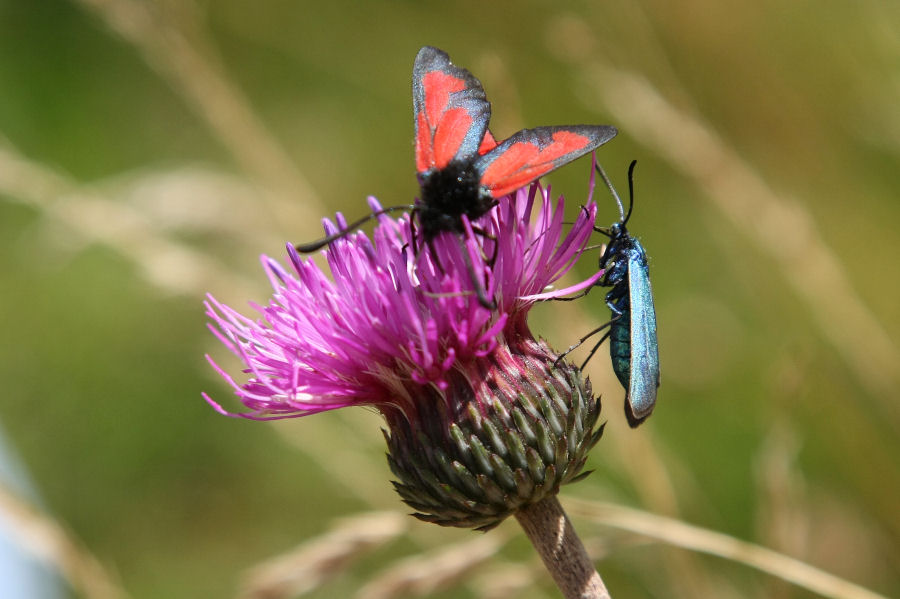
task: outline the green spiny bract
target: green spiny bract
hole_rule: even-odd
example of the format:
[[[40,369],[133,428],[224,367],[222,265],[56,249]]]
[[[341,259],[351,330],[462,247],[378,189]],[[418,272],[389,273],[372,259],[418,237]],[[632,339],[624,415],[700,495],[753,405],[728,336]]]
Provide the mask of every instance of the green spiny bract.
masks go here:
[[[473,364],[474,372],[458,371],[445,392],[429,386],[424,392],[433,395],[430,401],[418,400],[419,412],[411,417],[395,410],[385,414],[390,430],[385,432],[390,468],[398,480],[393,484],[403,500],[416,511],[416,518],[442,525],[489,530],[520,508],[557,493],[561,485],[587,476],[581,472],[589,451],[601,437],[602,427],[595,427],[600,413],[600,400],[592,397],[590,383],[575,366],[565,362],[555,365],[556,356],[544,342],[520,338],[517,347],[503,346]]]

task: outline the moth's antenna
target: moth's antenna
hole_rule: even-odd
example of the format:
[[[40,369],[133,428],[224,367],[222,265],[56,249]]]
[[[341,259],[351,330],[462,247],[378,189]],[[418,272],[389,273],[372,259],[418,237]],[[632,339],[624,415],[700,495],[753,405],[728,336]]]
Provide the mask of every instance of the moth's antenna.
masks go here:
[[[618,194],[609,178],[601,166],[598,164],[594,166],[613,196],[619,208],[621,220],[620,222],[624,223],[628,220],[625,214],[623,205]],[[629,214],[630,216],[630,209]]]
[[[627,223],[630,218],[633,209],[634,195],[634,178],[633,174],[636,166],[636,160],[633,160],[630,164],[628,171],[629,191],[629,208],[628,213],[625,217],[623,224]]]
[[[305,244],[298,244],[294,246],[297,251],[301,253],[309,253],[314,252],[331,243],[353,232],[367,222],[375,218],[384,214],[400,210],[415,210],[415,205],[400,205],[386,208],[373,212],[351,224],[345,228],[337,232],[327,236],[319,240]]]

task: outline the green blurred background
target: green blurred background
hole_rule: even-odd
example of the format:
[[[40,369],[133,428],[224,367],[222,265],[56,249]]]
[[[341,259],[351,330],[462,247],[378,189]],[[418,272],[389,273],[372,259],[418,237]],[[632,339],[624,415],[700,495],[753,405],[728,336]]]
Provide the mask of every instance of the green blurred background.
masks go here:
[[[200,398],[201,389],[227,404],[231,393],[202,358],[227,354],[206,330],[201,301],[205,291],[238,307],[268,297],[258,254],[283,255],[284,242],[316,238],[321,217],[337,210],[361,216],[369,193],[386,204],[409,203],[417,191],[413,170],[410,75],[419,46],[437,45],[481,79],[493,104],[492,131],[501,138],[525,126],[584,122],[618,125],[621,134],[597,155],[623,191],[628,161],[638,158],[636,210],[630,226],[648,248],[659,323],[662,382],[656,414],[640,430],[629,431],[621,415],[622,392],[602,354],[587,369],[605,399],[607,431],[588,463],[597,472],[562,495],[640,507],[770,547],[889,596],[900,596],[900,361],[896,340],[900,331],[900,3],[874,0],[855,2],[518,2],[249,2],[0,0],[0,381],[0,422],[30,471],[43,505],[136,598],[237,596],[253,566],[331,530],[334,519],[371,510],[408,511],[391,491],[378,418],[360,409],[270,425],[220,417]],[[741,565],[655,543],[575,516],[615,597],[812,597],[816,595]],[[311,597],[416,596],[412,587],[385,596],[377,590],[406,558],[478,540],[473,532],[440,529],[404,518],[398,535],[320,584],[309,574]],[[497,551],[431,594],[437,597],[556,596],[514,522],[501,526]],[[532,320],[534,330],[562,348],[609,316],[599,293],[573,305],[542,305]],[[583,159],[550,178],[574,212],[584,199],[589,163]],[[600,193],[602,222],[617,218],[611,199]]]

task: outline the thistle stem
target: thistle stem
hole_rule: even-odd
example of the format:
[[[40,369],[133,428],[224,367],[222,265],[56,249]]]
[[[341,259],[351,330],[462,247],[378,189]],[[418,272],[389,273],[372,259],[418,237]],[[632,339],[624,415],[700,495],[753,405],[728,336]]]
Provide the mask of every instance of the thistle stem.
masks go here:
[[[520,509],[515,516],[541,557],[554,580],[566,599],[611,599],[601,578],[555,495]]]

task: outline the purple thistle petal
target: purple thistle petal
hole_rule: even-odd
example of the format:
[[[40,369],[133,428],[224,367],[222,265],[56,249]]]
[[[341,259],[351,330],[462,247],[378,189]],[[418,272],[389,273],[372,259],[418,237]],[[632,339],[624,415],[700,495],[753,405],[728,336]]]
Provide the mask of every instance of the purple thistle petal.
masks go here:
[[[360,230],[335,241],[323,251],[332,276],[328,277],[312,258],[299,255],[291,244],[286,247],[291,273],[273,258],[262,256],[261,263],[274,292],[267,306],[252,306],[261,315],[253,321],[209,296],[205,304],[214,335],[245,364],[248,380],[240,385],[208,356],[214,369],[232,386],[249,413],[231,414],[204,393],[203,397],[217,412],[261,420],[300,416],[353,405],[393,406],[414,414],[416,389],[427,385],[446,390],[451,373],[491,353],[522,322],[533,302],[572,293],[591,286],[602,273],[562,290],[547,291],[548,287],[572,269],[591,237],[596,207],[590,197],[572,227],[564,234],[563,200],[552,201],[548,191],[536,184],[499,200],[497,207],[473,224],[464,219],[465,234],[443,233],[427,244],[413,243],[408,214],[396,219],[380,214],[371,237]],[[476,299],[465,251],[475,277],[484,284],[486,295],[496,299],[497,310],[486,310]],[[325,234],[335,233],[347,224],[339,213],[333,221],[324,220]],[[382,206],[372,197],[367,202],[374,212]]]

